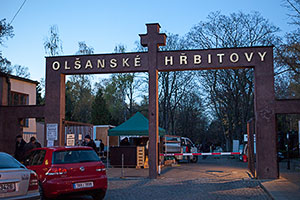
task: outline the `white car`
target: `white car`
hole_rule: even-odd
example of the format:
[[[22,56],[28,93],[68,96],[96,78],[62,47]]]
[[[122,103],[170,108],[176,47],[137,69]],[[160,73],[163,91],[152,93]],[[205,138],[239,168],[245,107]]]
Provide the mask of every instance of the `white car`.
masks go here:
[[[0,199],[11,200],[33,200],[40,199],[40,197],[37,174],[33,171],[28,169],[23,165],[7,153],[0,152]]]

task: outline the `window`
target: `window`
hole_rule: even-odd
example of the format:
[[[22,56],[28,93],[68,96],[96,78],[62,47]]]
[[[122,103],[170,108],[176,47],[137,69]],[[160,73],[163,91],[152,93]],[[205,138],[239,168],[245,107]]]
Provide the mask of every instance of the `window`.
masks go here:
[[[0,169],[11,168],[22,168],[23,166],[17,161],[15,159],[9,155],[2,153],[0,155]]]
[[[28,94],[24,94],[16,92],[11,92],[11,105],[28,105],[29,103],[29,96]]]
[[[29,119],[27,118],[23,119],[20,121],[21,128],[22,127],[29,127]]]
[[[99,157],[97,155],[94,150],[68,150],[66,151],[58,151],[54,152],[53,157],[53,164],[63,164],[72,163],[89,162],[95,162],[100,161]]]
[[[170,137],[166,136],[165,139],[167,142],[180,142],[180,137]]]
[[[32,151],[27,157],[25,160],[25,165],[28,166],[37,165],[41,165],[43,164],[46,153],[46,150],[35,150],[37,151]]]

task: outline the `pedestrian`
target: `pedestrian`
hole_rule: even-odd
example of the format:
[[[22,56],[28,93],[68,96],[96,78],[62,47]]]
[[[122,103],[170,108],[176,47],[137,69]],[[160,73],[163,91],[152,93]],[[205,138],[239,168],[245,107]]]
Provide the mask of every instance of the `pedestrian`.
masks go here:
[[[208,144],[207,142],[203,144],[203,151],[204,153],[208,153],[210,151],[210,147],[209,142]],[[202,158],[202,159],[206,159],[207,157],[207,155],[203,155]]]
[[[36,140],[35,139],[35,143],[34,143],[36,147],[37,148],[41,148],[41,144]]]
[[[36,148],[40,148],[41,146],[41,145],[36,139],[33,135],[30,139],[30,142],[25,145],[24,148],[24,154],[26,154],[31,150]]]
[[[15,159],[16,159],[21,162],[23,160],[24,152],[24,147],[26,144],[26,143],[22,137],[22,135],[17,135],[16,138],[16,142],[14,155]]]
[[[128,138],[129,137],[125,137],[125,138],[121,140],[120,145],[121,146],[129,146],[130,144]]]
[[[100,139],[100,156],[102,156],[103,158],[104,154],[104,142],[103,144],[102,139]]]
[[[85,144],[84,146],[89,146],[93,148],[96,153],[97,153],[97,148],[95,142],[91,139],[90,135],[86,135],[84,139],[85,141],[84,145]]]

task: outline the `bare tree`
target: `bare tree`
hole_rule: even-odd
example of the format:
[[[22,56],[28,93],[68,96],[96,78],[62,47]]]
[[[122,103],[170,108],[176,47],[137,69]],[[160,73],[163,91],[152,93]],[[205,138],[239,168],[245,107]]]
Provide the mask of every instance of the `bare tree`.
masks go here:
[[[198,75],[198,80],[202,90],[206,91],[207,95],[207,105],[209,105],[217,118],[222,124],[222,131],[227,142],[227,150],[230,150],[232,146],[232,139],[237,139],[242,140],[242,134],[246,134],[246,123],[253,115],[253,71],[250,69],[236,70],[219,70],[201,71]],[[228,16],[223,15],[219,12],[214,12],[209,15],[207,21],[202,21],[195,25],[187,35],[187,40],[190,47],[195,48],[223,48],[238,47],[261,46],[268,46],[276,44],[279,39],[275,34],[280,30],[266,19],[262,17],[259,13],[255,12],[251,14],[245,14],[241,12],[232,14]]]
[[[24,66],[18,65],[14,65],[13,70],[15,75],[18,76],[25,78],[30,78],[30,74],[28,69],[29,68]]]
[[[0,22],[0,47],[5,45],[4,44],[5,40],[9,39],[7,38],[12,38],[14,35],[13,31],[13,27],[5,21],[7,20],[5,19],[1,19]],[[0,50],[0,72],[9,73],[9,74],[11,73],[13,69],[12,68],[11,63],[9,60],[2,56],[2,50]]]
[[[300,0],[286,0],[284,5],[289,9],[291,13],[289,15],[292,20],[292,22],[291,23],[296,25],[299,26],[300,26]]]
[[[111,77],[112,81],[116,84],[118,92],[121,94],[123,107],[124,120],[126,120],[128,115],[130,117],[134,114],[134,110],[135,100],[137,96],[137,91],[139,88],[141,84],[141,82],[137,74],[138,73],[120,73],[116,74],[113,74]],[[114,52],[117,53],[125,53],[126,49],[126,46],[122,44],[118,44],[120,45],[115,46]],[[127,106],[126,100],[130,101],[129,102]]]
[[[281,45],[276,48],[276,63],[277,67],[276,76],[276,92],[278,97],[282,98],[300,98],[300,39],[300,0],[285,0],[285,6],[289,9],[290,13],[288,14],[291,20],[291,24],[292,24],[297,28],[290,32],[285,35],[285,41]],[[281,79],[287,79],[289,83],[285,84],[281,84],[286,81]]]
[[[170,134],[177,134],[181,135],[183,133],[177,133],[177,123],[179,120],[176,115],[177,110],[186,93],[190,92],[194,86],[193,82],[194,80],[194,72],[189,71],[183,72],[174,71],[172,72],[159,72],[159,105],[160,121],[160,125]],[[162,51],[177,50],[182,50],[187,48],[186,44],[183,38],[176,34],[167,33],[168,37],[167,38],[167,43],[165,47],[160,47]]]
[[[49,56],[53,56],[60,55],[63,51],[62,46],[62,42],[59,36],[59,31],[57,26],[56,25],[52,25],[50,28],[49,32],[50,36],[45,38],[44,43],[44,47],[46,54],[51,55]]]
[[[80,41],[82,42],[78,42],[79,50],[75,53],[78,55],[84,55],[93,54],[94,52],[94,48],[90,46],[89,46],[84,42],[86,41]]]

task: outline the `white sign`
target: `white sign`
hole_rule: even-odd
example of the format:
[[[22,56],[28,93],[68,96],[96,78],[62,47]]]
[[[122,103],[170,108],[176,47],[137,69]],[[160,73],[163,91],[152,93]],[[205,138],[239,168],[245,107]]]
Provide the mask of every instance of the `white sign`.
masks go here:
[[[56,124],[47,124],[47,130],[46,128],[47,136],[47,140],[57,140],[58,138],[58,124],[54,123]]]
[[[67,146],[74,146],[75,144],[75,139],[67,139]]]
[[[78,136],[78,140],[81,141],[82,139],[82,134],[79,134]]]
[[[244,142],[248,142],[248,135],[246,134],[244,134]],[[253,135],[254,142],[256,142],[256,134]]]
[[[48,140],[47,143],[47,147],[51,147],[54,146],[54,141],[52,140]]]
[[[75,134],[67,134],[67,139],[75,139]]]
[[[233,152],[238,152],[239,150],[239,140],[233,140]]]

